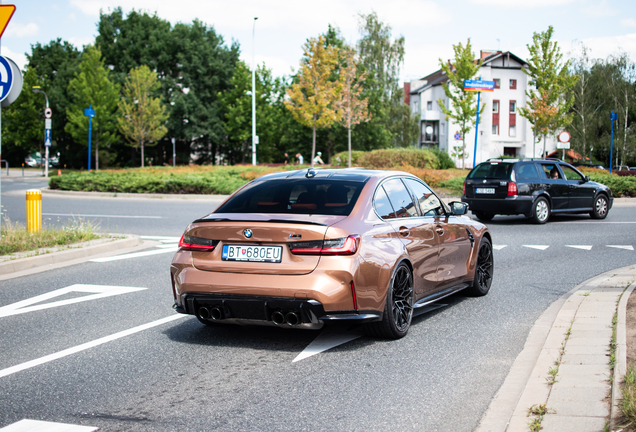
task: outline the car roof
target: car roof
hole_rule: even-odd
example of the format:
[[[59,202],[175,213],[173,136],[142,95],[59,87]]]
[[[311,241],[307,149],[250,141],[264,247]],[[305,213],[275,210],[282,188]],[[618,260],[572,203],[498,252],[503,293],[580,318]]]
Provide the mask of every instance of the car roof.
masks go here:
[[[400,171],[378,170],[359,168],[329,169],[323,169],[317,167],[300,170],[279,172],[265,175],[256,180],[259,181],[285,179],[295,179],[308,177],[307,173],[314,173],[308,178],[315,178],[339,180],[358,181],[365,182],[373,177],[380,178],[398,175],[407,176],[412,176],[412,174]]]

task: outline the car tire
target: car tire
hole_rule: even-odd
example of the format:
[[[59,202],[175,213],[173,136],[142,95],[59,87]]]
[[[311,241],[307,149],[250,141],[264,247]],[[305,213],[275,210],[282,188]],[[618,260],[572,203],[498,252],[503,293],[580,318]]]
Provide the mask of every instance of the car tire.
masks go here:
[[[536,200],[533,206],[533,210],[532,219],[535,223],[539,224],[543,224],[547,222],[550,216],[550,205],[546,199],[541,197]]]
[[[413,315],[413,303],[414,299],[413,278],[411,270],[405,263],[400,263],[395,271],[388,289],[382,321],[369,323],[366,328],[368,333],[372,336],[376,337],[392,339],[398,339],[403,337],[408,333]]]
[[[594,206],[592,212],[590,212],[590,216],[594,219],[603,219],[607,216],[609,209],[608,199],[604,195],[600,194],[596,198],[594,202]]]
[[[492,281],[494,266],[494,262],[492,245],[488,238],[483,237],[479,246],[475,267],[475,275],[471,286],[467,290],[468,295],[477,297],[486,295],[489,291]]]
[[[487,222],[492,220],[495,215],[495,214],[490,213],[478,212],[474,212],[474,214],[480,221]]]

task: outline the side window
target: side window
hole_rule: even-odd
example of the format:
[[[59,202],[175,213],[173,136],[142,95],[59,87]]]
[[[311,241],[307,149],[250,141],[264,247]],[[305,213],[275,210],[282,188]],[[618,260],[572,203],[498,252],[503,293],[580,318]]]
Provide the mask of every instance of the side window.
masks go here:
[[[417,211],[410,195],[406,188],[400,179],[396,178],[388,181],[383,184],[385,190],[392,204],[398,218],[418,216]]]
[[[405,179],[405,182],[415,197],[419,204],[422,216],[433,217],[443,215],[444,211],[439,200],[432,191],[423,184],[413,179]]]
[[[381,185],[377,190],[374,199],[374,207],[379,216],[383,219],[391,219],[396,217],[393,209],[391,203],[388,198],[383,187]]]
[[[537,179],[539,178],[537,170],[535,164],[532,163],[528,164],[522,164],[517,167],[517,179],[521,180],[528,179]]]
[[[561,168],[567,180],[574,180],[578,181],[583,180],[583,176],[577,171],[571,167],[566,165],[560,165]]]
[[[561,175],[558,169],[556,164],[541,164],[541,167],[544,174],[544,178],[549,179],[562,179]]]

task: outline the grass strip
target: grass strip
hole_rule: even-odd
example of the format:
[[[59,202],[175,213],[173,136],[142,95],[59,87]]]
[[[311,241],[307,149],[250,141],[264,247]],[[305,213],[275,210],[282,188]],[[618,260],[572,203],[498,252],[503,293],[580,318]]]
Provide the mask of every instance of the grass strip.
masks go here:
[[[61,246],[67,246],[77,243],[101,238],[101,235],[97,234],[92,224],[84,220],[78,219],[71,220],[67,225],[59,229],[48,227],[43,227],[41,231],[36,233],[30,234],[25,227],[19,224],[11,222],[8,218],[4,218],[0,231],[0,255],[7,255],[20,252],[26,252],[37,251],[42,248]]]

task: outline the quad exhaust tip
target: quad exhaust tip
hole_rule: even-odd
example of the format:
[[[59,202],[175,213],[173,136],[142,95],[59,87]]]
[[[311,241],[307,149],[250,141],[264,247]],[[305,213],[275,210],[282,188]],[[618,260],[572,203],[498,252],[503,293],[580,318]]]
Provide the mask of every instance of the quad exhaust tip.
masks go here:
[[[301,322],[300,318],[296,312],[289,312],[285,314],[281,311],[276,311],[272,313],[271,318],[274,324],[279,325],[284,325],[286,324],[290,326],[298,326]]]

